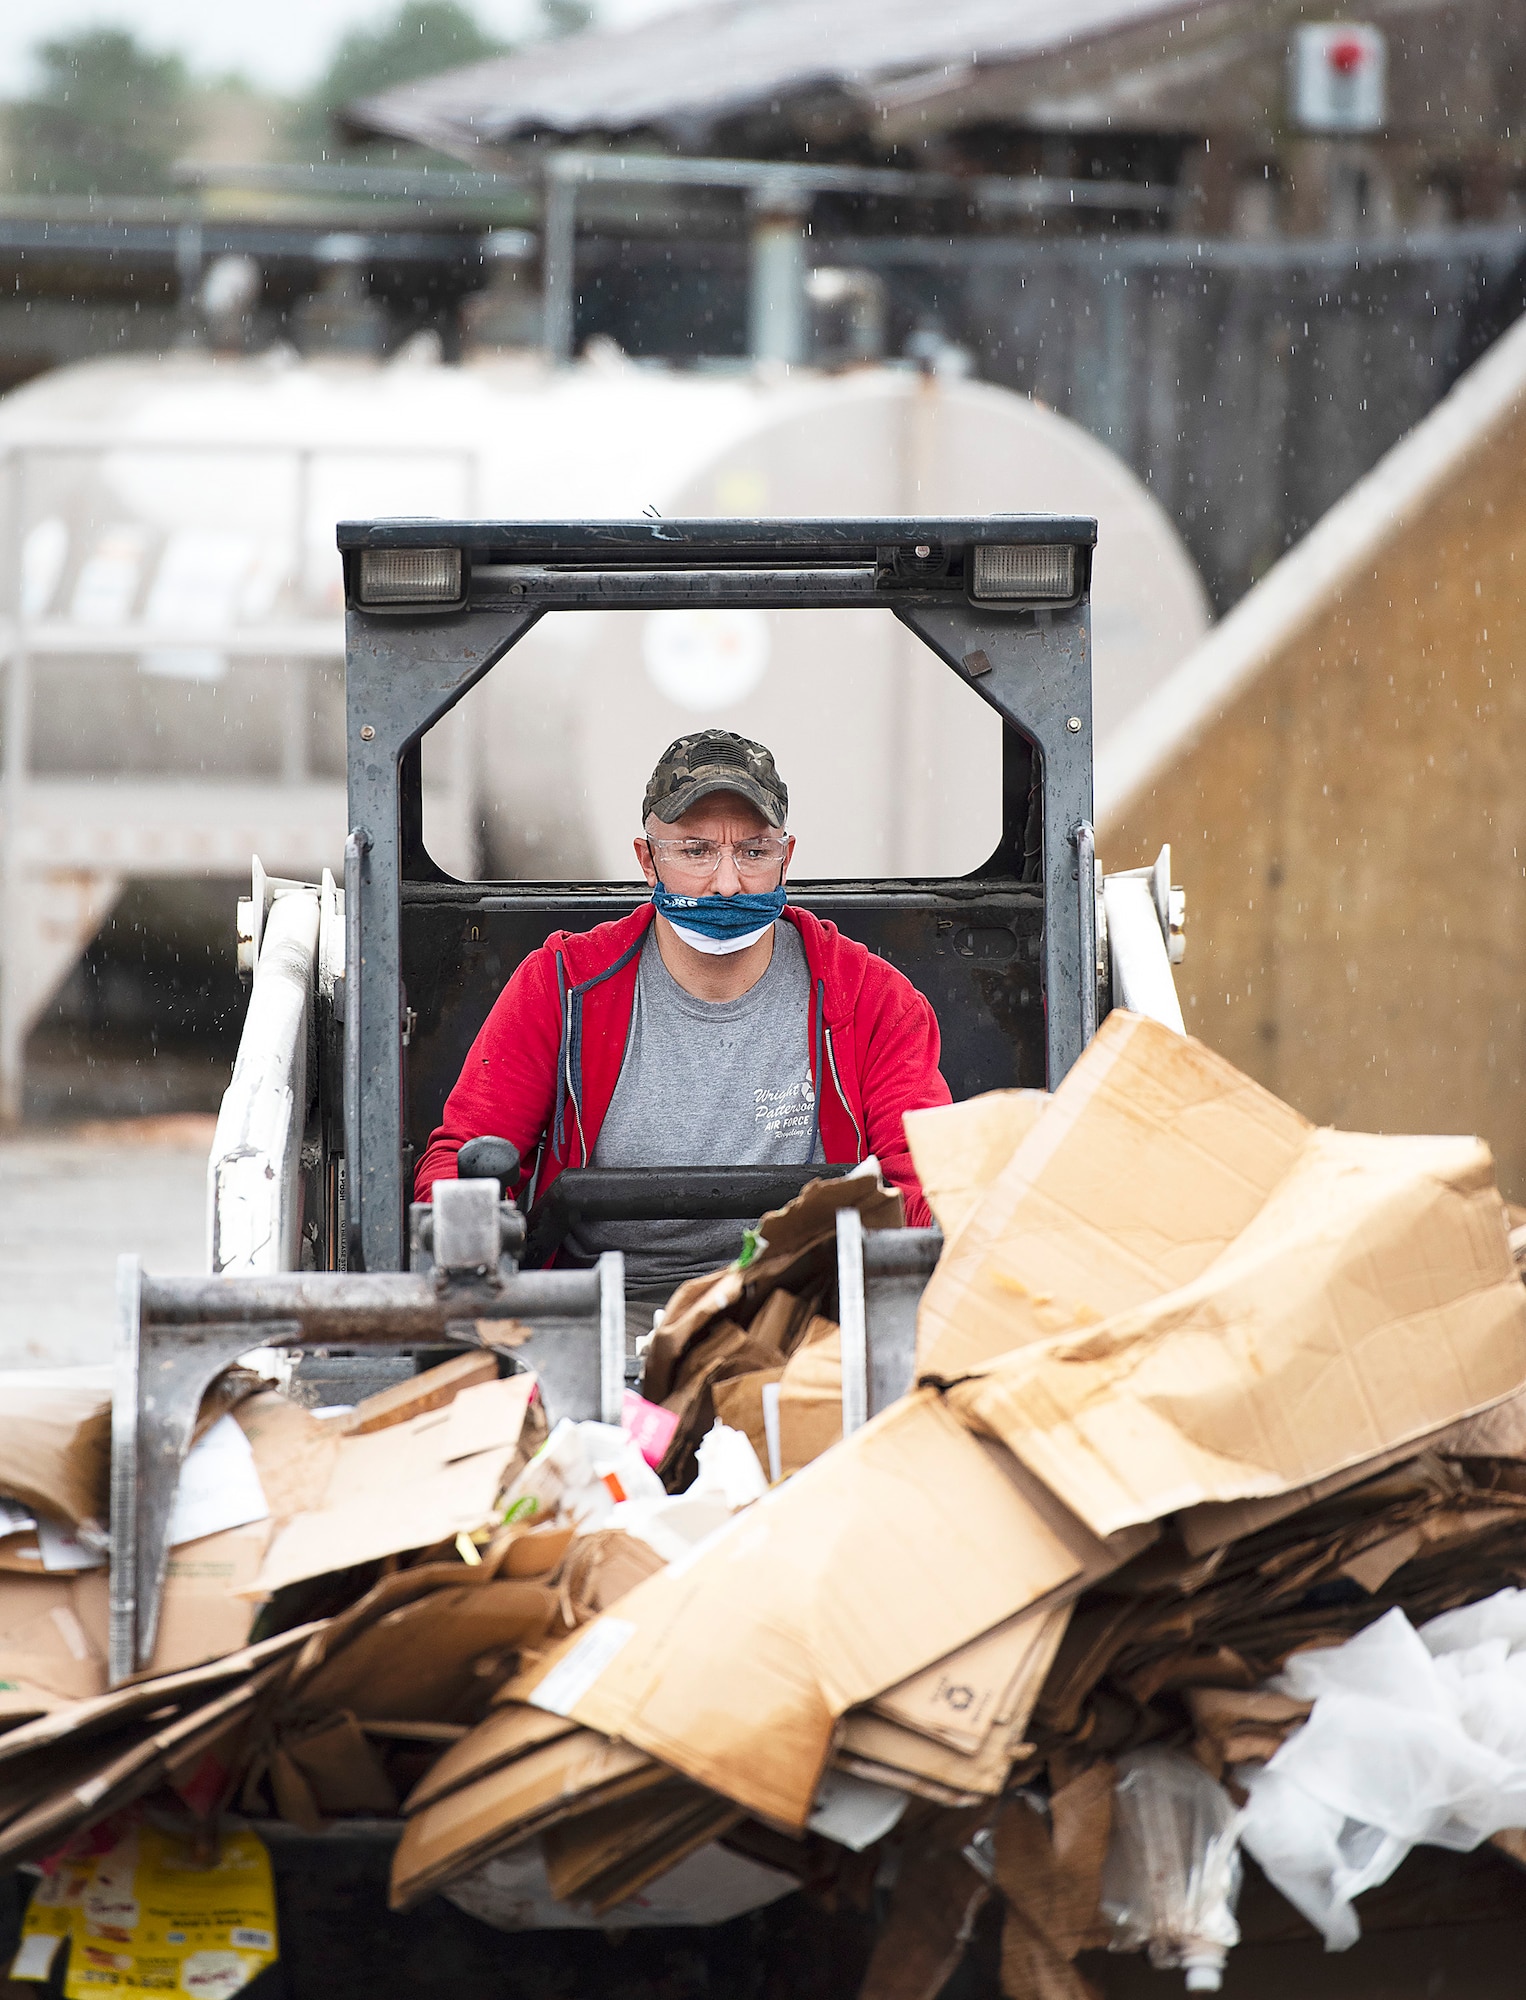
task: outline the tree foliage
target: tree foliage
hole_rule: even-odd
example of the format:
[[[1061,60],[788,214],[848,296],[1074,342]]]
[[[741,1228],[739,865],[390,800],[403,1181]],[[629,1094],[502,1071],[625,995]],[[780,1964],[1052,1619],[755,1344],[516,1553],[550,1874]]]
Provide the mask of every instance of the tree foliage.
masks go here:
[[[299,106],[293,121],[292,138],[315,157],[336,151],[335,122],[347,104],[389,88],[505,52],[504,46],[487,32],[461,0],[405,0],[396,15],[384,26],[354,28],[342,37],[327,70],[312,96]]]
[[[10,106],[7,121],[13,180],[22,192],[39,194],[158,193],[170,190],[172,162],[186,149],[194,128],[192,97],[184,64],[178,56],[153,54],[126,30],[102,27],[43,42],[34,53],[41,75],[36,91]]]
[[[540,11],[548,35],[558,37],[580,32],[594,25],[596,18],[596,8],[591,0],[541,0]]]

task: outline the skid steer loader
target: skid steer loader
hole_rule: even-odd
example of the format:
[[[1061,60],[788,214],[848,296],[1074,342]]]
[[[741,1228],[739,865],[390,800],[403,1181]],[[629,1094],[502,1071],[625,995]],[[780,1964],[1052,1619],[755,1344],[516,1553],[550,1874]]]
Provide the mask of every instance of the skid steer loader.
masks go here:
[[[645,897],[639,885],[456,881],[435,864],[424,844],[420,740],[540,619],[577,609],[638,610],[692,606],[887,608],[1002,718],[1001,838],[985,863],[959,879],[792,882],[793,898],[897,965],[933,1003],[942,1031],[943,1069],[956,1100],[1000,1086],[1057,1086],[1115,1001],[1181,1026],[1169,965],[1180,949],[1182,909],[1165,850],[1154,867],[1102,880],[1093,847],[1089,579],[1097,529],[1090,519],[1010,514],[977,518],[511,523],[392,520],[340,524],[347,607],[348,832],[342,883],[276,880],[255,864],[252,896],[240,906],[240,956],[252,982],[248,1016],[209,1166],[209,1275],[155,1279],[124,1258],[113,1436],[112,1676],[125,1679],[149,1657],[155,1636],[170,1506],[202,1393],[221,1368],[251,1349],[280,1350],[360,1393],[497,1318],[531,1329],[517,1356],[539,1374],[550,1416],[618,1418],[627,1377],[622,1260],[611,1252],[591,1271],[543,1266],[577,1217],[757,1217],[825,1170],[672,1166],[635,1171],[569,1170],[528,1218],[505,1198],[519,1165],[511,1147],[488,1137],[463,1151],[460,1181],[440,1184],[432,1208],[410,1203],[412,1169],[480,1022],[516,965],[551,933],[624,915]],[[845,1429],[859,1425],[910,1385],[916,1304],[942,1242],[936,1229],[865,1233],[851,1208],[838,1226]]]

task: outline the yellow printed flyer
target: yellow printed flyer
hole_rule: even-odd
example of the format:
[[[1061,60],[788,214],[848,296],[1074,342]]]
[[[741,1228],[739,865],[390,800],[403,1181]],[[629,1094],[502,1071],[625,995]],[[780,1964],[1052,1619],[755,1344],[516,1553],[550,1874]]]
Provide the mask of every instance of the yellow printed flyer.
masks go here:
[[[268,1854],[258,1836],[246,1830],[226,1833],[217,1862],[209,1866],[179,1839],[148,1824],[138,1824],[89,1865],[87,1880],[64,1881],[61,1869],[57,1887],[40,1884],[29,1911],[12,1977],[46,1978],[64,1916],[71,1946],[64,2000],[78,2000],[108,1992],[133,2000],[133,1996],[187,1995],[202,2000],[228,2000],[278,1957],[273,1883]]]

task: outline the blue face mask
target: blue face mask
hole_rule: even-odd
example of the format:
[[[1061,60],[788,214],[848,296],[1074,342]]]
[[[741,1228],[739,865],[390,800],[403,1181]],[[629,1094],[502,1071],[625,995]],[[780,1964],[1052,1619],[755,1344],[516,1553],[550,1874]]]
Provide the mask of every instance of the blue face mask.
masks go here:
[[[726,955],[746,948],[764,935],[782,913],[787,895],[783,884],[770,892],[724,896],[714,894],[697,898],[673,893],[659,882],[652,889],[652,901],[657,911],[672,924],[680,939],[708,955]]]

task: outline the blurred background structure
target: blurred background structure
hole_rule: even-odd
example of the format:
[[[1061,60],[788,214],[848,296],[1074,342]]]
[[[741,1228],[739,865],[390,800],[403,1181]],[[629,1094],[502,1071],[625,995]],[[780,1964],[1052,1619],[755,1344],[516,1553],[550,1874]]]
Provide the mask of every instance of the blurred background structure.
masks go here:
[[[300,84],[222,75],[156,27],[158,0],[111,0],[36,47],[4,110],[0,208],[0,584],[7,665],[0,792],[0,1114],[48,1117],[206,1110],[216,1102],[238,1032],[232,906],[252,852],[281,874],[334,865],[343,831],[334,518],[357,512],[749,512],[1076,506],[1103,515],[1096,642],[1106,770],[1154,770],[1152,802],[1117,794],[1111,866],[1174,839],[1194,911],[1194,1025],[1319,1115],[1412,1124],[1390,1097],[1313,1084],[1309,1037],[1344,1078],[1320,1005],[1247,1012],[1240,1003],[1241,865],[1294,795],[1259,748],[1230,753],[1205,722],[1179,752],[1163,723],[1212,617],[1251,634],[1303,536],[1421,426],[1526,307],[1526,15],[1488,0],[1379,0],[1327,9],[1306,0],[953,0],[934,10],[902,0],[622,0],[501,3],[428,0],[347,13],[323,72]],[[782,737],[813,698],[809,646],[773,621],[621,637],[570,622],[429,747],[427,825],[443,864],[515,874],[622,871],[618,755],[705,718]],[[840,824],[879,824],[854,793],[814,841],[821,870],[928,866],[926,839],[976,844],[982,717],[921,711],[909,662],[867,628],[833,698],[857,716],[855,783],[907,810],[854,850]],[[1387,622],[1367,608],[1362,666],[1321,650],[1277,711],[1342,718],[1321,754],[1355,753],[1356,711],[1330,707],[1329,680],[1434,658],[1399,599]],[[1418,726],[1369,784],[1413,789],[1418,826],[1435,795]],[[1526,1071],[1519,1006],[1487,1024],[1500,1075]],[[1371,932],[1362,990],[1396,991],[1388,941]],[[1305,922],[1303,951],[1344,965],[1327,917]],[[1514,674],[1501,614],[1488,647],[1502,683]],[[1407,892],[1375,879],[1343,892],[1402,906]],[[1240,757],[1261,758],[1262,790],[1229,777]],[[1323,768],[1296,730],[1277,753]]]
[[[1100,754],[1097,803],[1102,850],[1131,853],[1167,837],[1191,894],[1195,937],[1178,979],[1189,1027],[1315,1119],[1347,1128],[1485,1132],[1508,1191],[1526,1190],[1526,948],[1526,811],[1514,755],[1526,718],[1526,485],[1526,322],[1522,322],[1273,569],[1135,714],[1133,729]]]

